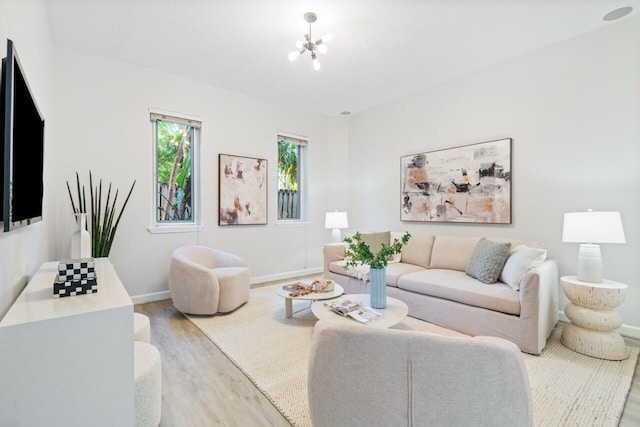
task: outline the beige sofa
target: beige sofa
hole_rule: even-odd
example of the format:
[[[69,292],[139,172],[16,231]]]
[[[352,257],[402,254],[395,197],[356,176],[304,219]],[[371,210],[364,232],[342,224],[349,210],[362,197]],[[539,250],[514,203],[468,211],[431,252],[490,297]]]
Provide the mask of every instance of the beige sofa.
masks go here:
[[[308,396],[311,420],[314,427],[335,426],[503,426],[533,426],[533,404],[528,376],[522,355],[513,343],[494,337],[459,338],[435,335],[426,332],[371,328],[364,328],[357,324],[319,321],[314,328],[308,366]]]
[[[464,272],[481,237],[461,237],[457,236],[413,234],[408,244],[403,247],[400,262],[389,264],[387,268],[387,295],[404,301],[408,306],[410,316],[471,335],[486,335],[504,338],[516,344],[523,352],[538,354],[544,349],[547,339],[558,320],[558,270],[556,261],[545,259],[531,265],[530,270],[523,264],[518,249],[541,248],[538,243],[512,239],[489,239],[498,242],[511,242],[513,252],[504,267],[503,274],[519,270],[522,278],[517,280],[519,274],[511,274],[508,280],[509,285],[500,281],[493,284],[485,284],[469,276]],[[357,278],[353,271],[345,271],[345,243],[335,243],[324,245],[324,277],[335,281],[345,288],[345,293],[368,293],[368,283]],[[390,232],[389,239],[400,238],[402,233]]]

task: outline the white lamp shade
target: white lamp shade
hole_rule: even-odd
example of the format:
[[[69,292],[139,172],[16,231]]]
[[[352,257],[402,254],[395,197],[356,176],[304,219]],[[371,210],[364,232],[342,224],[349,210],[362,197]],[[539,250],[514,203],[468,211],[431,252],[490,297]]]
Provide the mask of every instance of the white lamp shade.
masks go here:
[[[330,229],[339,229],[348,228],[348,221],[347,212],[339,212],[327,212],[325,219],[325,228]]]
[[[562,242],[586,243],[626,243],[620,215],[620,212],[600,212],[589,211],[585,212],[564,213],[563,233]]]

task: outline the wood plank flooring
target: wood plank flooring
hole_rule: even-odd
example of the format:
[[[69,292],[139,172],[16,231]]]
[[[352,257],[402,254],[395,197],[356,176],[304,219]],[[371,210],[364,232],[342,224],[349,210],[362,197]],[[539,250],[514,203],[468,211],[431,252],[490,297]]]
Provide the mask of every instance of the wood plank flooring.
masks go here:
[[[151,325],[151,342],[161,352],[162,368],[162,412],[161,427],[250,426],[289,426],[290,424],[269,401],[248,379],[238,368],[229,361],[211,341],[180,313],[176,311],[169,299],[135,306],[135,311],[149,316]],[[640,426],[640,373],[637,366],[631,388],[620,423],[620,427],[629,427]],[[640,346],[637,341],[627,341],[631,345]]]
[[[151,342],[161,352],[162,374],[162,410],[161,427],[245,426],[290,426],[290,424],[271,403],[249,380],[246,376],[229,361],[211,341],[180,313],[176,311],[169,299],[135,306],[135,311],[146,315],[150,318],[151,330]]]

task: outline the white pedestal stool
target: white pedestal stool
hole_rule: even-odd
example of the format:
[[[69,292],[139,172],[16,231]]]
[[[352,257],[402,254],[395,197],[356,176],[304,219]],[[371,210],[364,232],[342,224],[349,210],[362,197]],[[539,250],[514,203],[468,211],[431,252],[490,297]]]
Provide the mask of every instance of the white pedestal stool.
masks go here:
[[[135,407],[136,427],[158,427],[161,417],[161,364],[160,353],[155,347],[150,344],[136,341],[134,344],[134,364],[135,386]]]
[[[150,322],[149,318],[145,315],[138,313],[134,312],[134,341],[138,341],[148,343],[150,343]]]
[[[622,324],[622,320],[616,309],[625,299],[628,285],[606,279],[601,283],[582,282],[574,276],[562,276],[561,281],[562,289],[571,302],[565,308],[565,313],[571,322],[562,329],[561,343],[572,350],[585,355],[607,360],[623,360],[629,358],[629,351],[623,339],[617,330]]]

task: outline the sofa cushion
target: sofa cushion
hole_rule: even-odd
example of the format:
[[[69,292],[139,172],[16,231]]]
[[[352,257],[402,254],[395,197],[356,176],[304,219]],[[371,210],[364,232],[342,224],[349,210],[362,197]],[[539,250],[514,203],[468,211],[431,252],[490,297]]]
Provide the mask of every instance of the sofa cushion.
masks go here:
[[[512,289],[499,281],[490,287],[469,276],[464,272],[446,269],[431,269],[411,273],[401,276],[398,280],[398,288],[414,292],[454,301],[469,305],[514,315],[520,315],[520,303],[519,292]]]
[[[347,275],[347,271],[345,268],[346,264],[346,260],[338,260],[340,261],[336,261],[329,263],[329,271],[334,273],[343,275]]]
[[[430,268],[435,269],[450,269],[465,272],[467,266],[480,237],[471,237],[447,236],[437,235],[434,240],[430,263]]]
[[[361,265],[354,267],[345,270],[346,261],[342,260],[340,261],[336,261],[329,264],[329,271],[338,274],[356,278],[361,280],[368,281],[369,279],[369,265]],[[387,265],[386,280],[388,286],[397,287],[397,281],[400,276],[412,272],[424,270],[422,267],[410,264],[400,263],[395,263]]]
[[[424,268],[420,266],[412,264],[402,262],[400,263],[388,264],[387,269],[386,276],[386,281],[388,286],[397,287],[397,282],[399,277],[406,274],[418,271],[424,270]]]
[[[431,256],[434,240],[434,236],[428,235],[416,234],[411,237],[407,244],[403,246],[401,254],[401,262],[405,263],[412,264],[426,268],[429,268],[431,260]],[[403,234],[404,233],[392,232],[391,235],[391,240],[396,238],[400,240]]]
[[[477,244],[466,269],[466,274],[487,284],[494,284],[498,279],[510,252],[511,243],[501,243],[493,242],[483,237]]]
[[[500,276],[500,281],[508,285],[515,290],[519,290],[520,283],[525,274],[530,270],[542,264],[546,258],[546,250],[539,248],[533,248],[523,245],[519,245],[512,249],[507,259]]]
[[[359,264],[355,266],[346,267],[347,260],[340,260],[329,263],[329,271],[338,274],[356,278],[365,281],[369,280],[369,265],[365,264]]]

